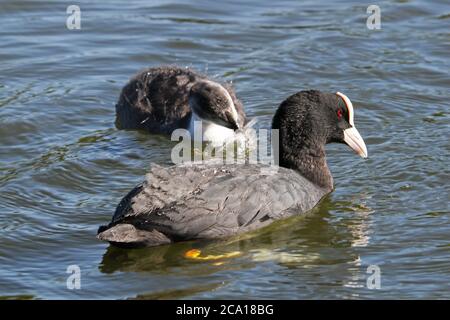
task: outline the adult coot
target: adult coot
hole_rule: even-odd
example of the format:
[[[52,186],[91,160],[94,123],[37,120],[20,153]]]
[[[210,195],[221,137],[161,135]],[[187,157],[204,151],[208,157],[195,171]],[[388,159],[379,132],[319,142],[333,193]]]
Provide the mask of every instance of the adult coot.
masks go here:
[[[354,125],[354,113],[352,104],[346,96],[340,93],[334,94],[310,90],[294,94],[281,103],[273,118],[272,129],[279,129],[279,170],[274,174],[261,174],[264,164],[232,165],[210,165],[206,164],[180,165],[165,168],[157,166],[153,167],[143,183],[134,188],[119,204],[110,224],[99,228],[98,238],[119,246],[153,246],[191,239],[208,239],[225,237],[263,227],[278,219],[307,212],[317,205],[322,198],[333,190],[333,180],[327,165],[325,153],[325,144],[333,142],[345,143],[363,158],[367,157],[367,150],[364,142]]]

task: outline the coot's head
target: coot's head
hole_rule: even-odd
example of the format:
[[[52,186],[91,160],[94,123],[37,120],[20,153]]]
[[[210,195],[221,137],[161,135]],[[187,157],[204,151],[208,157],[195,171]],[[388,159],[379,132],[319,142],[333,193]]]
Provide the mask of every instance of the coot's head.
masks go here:
[[[236,107],[230,94],[223,86],[215,82],[207,80],[201,80],[194,84],[190,90],[189,101],[190,106],[193,111],[200,119],[212,122],[218,125],[220,125],[233,130],[241,129],[244,119],[239,119],[241,118],[238,113]]]
[[[359,155],[365,159],[368,155],[367,148],[361,136],[355,126],[354,119],[354,111],[353,106],[349,98],[340,92],[334,93],[325,93],[314,90],[302,91],[291,96],[282,102],[274,117],[272,127],[280,130],[280,151],[284,152],[284,156],[291,157],[296,157],[299,151],[313,155],[317,155],[323,148],[326,143],[336,142],[346,144]],[[283,158],[283,153],[279,155]]]

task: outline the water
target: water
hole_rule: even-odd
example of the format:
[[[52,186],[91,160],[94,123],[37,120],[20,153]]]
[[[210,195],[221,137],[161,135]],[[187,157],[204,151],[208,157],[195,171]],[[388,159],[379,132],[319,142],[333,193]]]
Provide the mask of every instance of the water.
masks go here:
[[[69,2],[1,1],[0,10],[0,296],[40,299],[53,298],[119,299],[136,298],[342,298],[346,299],[401,298],[450,298],[449,187],[449,160],[450,8],[447,1],[380,1],[382,30],[368,30],[366,26],[366,6],[358,1],[341,3],[318,1],[260,1],[217,3],[202,1],[154,1],[149,3],[131,0],[92,3],[81,0],[81,30],[69,30],[65,27]],[[351,98],[356,108],[355,121],[368,146],[369,160],[362,160],[342,145],[328,145],[328,161],[334,176],[336,190],[310,215],[276,223],[267,229],[244,237],[222,242],[190,242],[143,250],[119,250],[95,239],[97,227],[108,221],[121,197],[142,179],[151,162],[168,164],[172,144],[164,138],[131,131],[117,131],[114,126],[114,106],[121,88],[141,67],[174,64],[193,67],[221,80],[233,81],[249,115],[261,117],[261,125],[267,127],[278,104],[291,93],[308,88],[343,92]],[[217,261],[192,261],[183,257],[185,251],[198,247],[206,254],[221,254],[240,250],[241,256]],[[81,268],[81,290],[66,289],[67,267],[75,264]],[[377,265],[381,271],[381,289],[367,289],[368,265]]]

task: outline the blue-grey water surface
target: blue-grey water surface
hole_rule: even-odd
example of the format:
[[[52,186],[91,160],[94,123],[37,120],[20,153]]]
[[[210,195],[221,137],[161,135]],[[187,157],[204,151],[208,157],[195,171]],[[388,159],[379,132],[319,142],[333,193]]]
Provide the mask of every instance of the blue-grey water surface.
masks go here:
[[[368,3],[357,1],[225,1],[185,0],[167,1],[19,1],[0,1],[0,296],[4,298],[63,299],[194,298],[368,299],[383,298],[450,298],[449,140],[450,34],[450,7],[447,1],[381,1],[381,30],[369,30],[366,25]],[[166,138],[133,131],[118,131],[114,125],[114,106],[123,85],[141,68],[163,64],[193,67],[220,81],[232,81],[250,116],[260,116],[260,124],[268,128],[273,111],[284,98],[300,90],[312,88],[333,92],[340,91],[351,97],[356,109],[355,122],[368,146],[369,159],[362,160],[343,145],[328,145],[328,160],[337,188],[311,215],[285,220],[254,234],[228,241],[183,243],[147,249],[131,250],[112,248],[94,238],[99,225],[108,222],[120,198],[141,181],[151,162],[169,164],[172,143]],[[241,251],[240,256],[216,261],[195,261],[184,258],[185,251],[198,247],[205,255]],[[81,7],[81,30],[66,29],[67,5],[76,4]],[[81,290],[69,290],[66,285],[68,265],[78,265],[81,270]],[[381,289],[367,288],[368,266],[377,265],[381,272]]]

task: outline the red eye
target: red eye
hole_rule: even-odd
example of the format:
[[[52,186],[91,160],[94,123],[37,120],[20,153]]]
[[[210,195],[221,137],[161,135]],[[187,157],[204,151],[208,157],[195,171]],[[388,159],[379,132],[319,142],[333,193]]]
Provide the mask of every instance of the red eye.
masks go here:
[[[337,114],[338,119],[340,120],[342,117],[342,109],[338,109]]]

